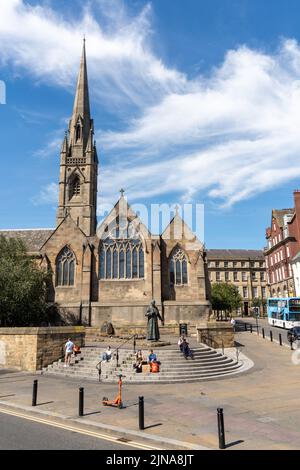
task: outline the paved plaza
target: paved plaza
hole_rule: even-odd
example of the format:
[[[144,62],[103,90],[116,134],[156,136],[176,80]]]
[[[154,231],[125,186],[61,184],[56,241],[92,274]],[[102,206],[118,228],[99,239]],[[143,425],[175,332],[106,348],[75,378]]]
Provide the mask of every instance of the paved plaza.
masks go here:
[[[226,443],[229,449],[300,449],[300,416],[299,401],[300,367],[293,364],[291,358],[291,351],[248,332],[240,332],[235,335],[240,348],[255,364],[249,371],[230,378],[193,384],[175,385],[127,385],[124,389],[124,401],[126,408],[122,410],[103,407],[101,403],[102,396],[115,397],[117,390],[117,385],[77,381],[72,379],[38,376],[39,382],[38,405],[33,412],[43,412],[66,417],[70,422],[78,417],[78,387],[83,386],[85,390],[85,416],[81,419],[86,423],[117,427],[138,433],[138,396],[145,396],[145,423],[147,435],[183,441],[190,444],[214,449],[218,448],[217,427],[217,407],[223,407],[225,417]],[[10,372],[2,370],[0,374],[0,407],[6,405],[31,406],[32,380],[37,377],[31,374]]]

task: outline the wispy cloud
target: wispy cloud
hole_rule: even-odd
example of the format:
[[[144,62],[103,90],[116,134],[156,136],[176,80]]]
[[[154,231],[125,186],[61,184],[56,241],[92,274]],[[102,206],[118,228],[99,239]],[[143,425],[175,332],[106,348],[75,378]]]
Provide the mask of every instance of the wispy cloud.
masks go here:
[[[58,184],[51,182],[43,188],[41,190],[39,194],[33,198],[32,199],[33,204],[36,205],[50,204],[56,206],[58,201]]]
[[[135,17],[130,16],[121,0],[90,0],[79,19],[64,17],[62,13],[45,6],[32,6],[21,0],[0,0],[1,15],[0,20],[1,61],[29,73],[36,79],[73,89],[78,67],[78,53],[83,34],[88,31],[89,74],[92,87],[92,99],[111,109],[128,124],[121,131],[99,132],[97,141],[106,157],[100,173],[101,196],[105,201],[116,197],[111,188],[126,187],[129,200],[142,199],[174,193],[184,200],[198,198],[205,192],[210,198],[228,206],[273,188],[300,176],[300,47],[296,41],[287,39],[281,42],[277,50],[272,54],[242,46],[227,52],[220,66],[191,80],[181,71],[169,68],[155,52],[152,25],[152,11],[149,3]],[[59,140],[55,135],[44,152],[57,151]],[[53,192],[46,188],[40,199],[47,201]]]

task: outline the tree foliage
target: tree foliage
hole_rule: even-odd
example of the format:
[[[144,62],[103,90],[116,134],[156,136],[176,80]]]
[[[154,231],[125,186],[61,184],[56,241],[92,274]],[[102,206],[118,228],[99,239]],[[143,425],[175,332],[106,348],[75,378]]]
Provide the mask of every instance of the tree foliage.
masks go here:
[[[242,302],[242,298],[240,295],[236,286],[225,283],[217,283],[212,286],[211,296],[212,304],[212,309],[216,311],[220,311],[231,312],[236,310],[240,307]]]
[[[0,326],[38,326],[43,322],[47,321],[49,311],[46,301],[46,295],[47,283],[49,279],[49,273],[39,268],[36,263],[26,252],[25,246],[21,240],[17,239],[10,239],[0,236]]]

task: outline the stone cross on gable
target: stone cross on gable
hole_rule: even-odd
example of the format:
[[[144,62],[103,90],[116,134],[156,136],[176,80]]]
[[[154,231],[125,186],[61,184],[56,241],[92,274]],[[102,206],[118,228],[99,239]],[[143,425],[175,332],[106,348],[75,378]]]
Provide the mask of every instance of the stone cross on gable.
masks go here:
[[[121,197],[124,197],[125,190],[122,188],[120,190]]]

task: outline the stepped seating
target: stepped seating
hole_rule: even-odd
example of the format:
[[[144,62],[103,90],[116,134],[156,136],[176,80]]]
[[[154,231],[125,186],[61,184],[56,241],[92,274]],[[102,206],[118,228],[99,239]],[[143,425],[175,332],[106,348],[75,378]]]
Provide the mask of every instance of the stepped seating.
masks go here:
[[[134,354],[132,350],[124,349],[119,349],[119,367],[116,366],[116,359],[115,354],[111,361],[101,363],[101,381],[109,383],[117,381],[118,374],[122,373],[124,383],[175,383],[194,382],[223,377],[241,371],[243,364],[203,344],[197,344],[197,346],[193,347],[194,359],[188,358],[187,361],[177,347],[166,349],[156,349],[155,351],[161,364],[159,373],[152,373],[148,372],[136,373],[133,367],[134,359]],[[62,359],[43,369],[43,374],[71,377],[78,379],[82,379],[99,380],[99,374],[96,367],[105,348],[93,346],[82,348],[82,354],[76,358],[72,358],[71,366],[65,368]],[[144,357],[147,357],[149,350],[143,350]]]

